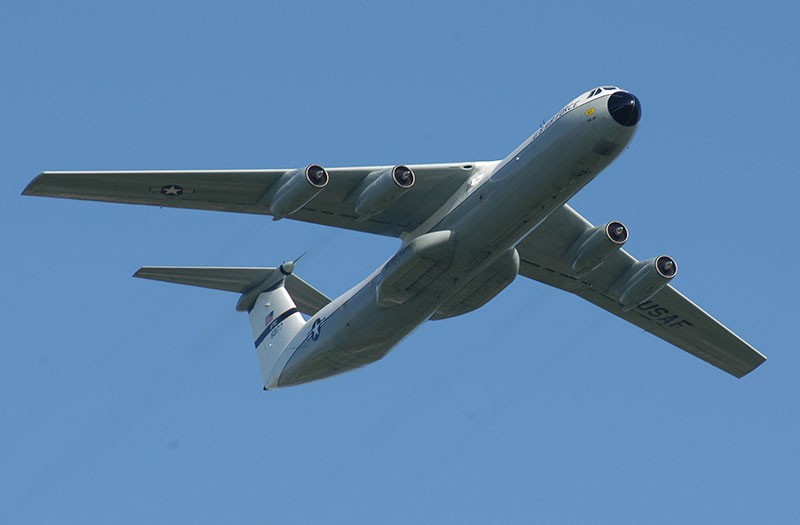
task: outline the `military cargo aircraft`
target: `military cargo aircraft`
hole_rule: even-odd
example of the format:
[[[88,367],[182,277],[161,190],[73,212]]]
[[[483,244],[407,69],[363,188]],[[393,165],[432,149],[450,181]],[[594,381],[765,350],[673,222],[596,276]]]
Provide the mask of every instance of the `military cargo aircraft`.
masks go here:
[[[767,358],[681,294],[670,283],[677,273],[677,263],[666,254],[639,261],[623,250],[629,230],[617,219],[595,227],[566,203],[625,149],[636,132],[641,116],[641,103],[630,91],[603,85],[580,95],[556,113],[503,160],[434,164],[325,168],[314,163],[299,169],[171,171],[43,172],[22,193],[29,195],[268,215],[399,238],[402,245],[391,258],[355,287],[333,300],[294,274],[295,260],[273,268],[173,267],[142,267],[134,276],[239,293],[237,310],[248,312],[265,389],[282,388],[328,377],[378,361],[423,322],[462,315],[483,306],[521,275],[573,293],[736,377],[743,377]]]

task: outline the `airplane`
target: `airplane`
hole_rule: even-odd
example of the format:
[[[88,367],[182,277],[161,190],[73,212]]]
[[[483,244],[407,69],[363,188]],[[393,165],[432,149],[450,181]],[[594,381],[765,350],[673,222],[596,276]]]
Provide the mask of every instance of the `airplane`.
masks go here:
[[[339,374],[377,361],[425,321],[459,316],[480,308],[506,288],[520,275],[570,292],[740,379],[764,362],[767,358],[671,286],[678,264],[666,254],[639,261],[622,249],[629,235],[626,225],[616,220],[593,226],[566,202],[611,163],[628,146],[638,128],[642,114],[641,103],[633,93],[613,86],[600,86],[582,94],[563,107],[503,160],[433,164],[325,168],[315,163],[299,169],[168,171],[81,171],[40,173],[22,192],[28,195],[268,215],[398,238],[402,245],[387,261],[356,286],[333,300],[294,274],[296,259],[274,267],[235,268],[217,267],[141,267],[135,277],[240,293],[236,309],[248,313],[265,390],[297,385]]]

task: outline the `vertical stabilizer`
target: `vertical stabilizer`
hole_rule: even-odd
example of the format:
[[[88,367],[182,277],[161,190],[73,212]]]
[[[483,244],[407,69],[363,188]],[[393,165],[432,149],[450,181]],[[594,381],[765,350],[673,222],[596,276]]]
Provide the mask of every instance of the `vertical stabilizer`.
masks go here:
[[[281,354],[291,340],[304,326],[306,322],[281,281],[276,287],[259,294],[249,314],[254,341],[265,388],[276,386],[269,382],[278,378],[273,376]]]

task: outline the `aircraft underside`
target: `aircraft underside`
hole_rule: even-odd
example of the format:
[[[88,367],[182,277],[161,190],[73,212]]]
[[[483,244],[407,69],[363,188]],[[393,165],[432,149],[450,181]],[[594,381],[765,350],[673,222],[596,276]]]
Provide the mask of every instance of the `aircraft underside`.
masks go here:
[[[421,323],[461,315],[483,306],[521,275],[574,294],[739,378],[763,363],[767,358],[669,285],[678,271],[674,259],[665,255],[639,261],[623,249],[629,230],[618,220],[593,226],[566,202],[611,163],[628,145],[640,124],[641,106],[635,95],[615,87],[598,87],[575,98],[502,160],[437,164],[327,168],[314,164],[298,169],[108,172],[44,172],[32,181],[22,194],[257,214],[397,237],[402,241],[397,253],[362,282],[334,300],[293,274],[295,261],[270,268],[143,267],[134,276],[240,293],[237,309],[248,314],[265,389],[290,386],[338,374],[379,360]]]

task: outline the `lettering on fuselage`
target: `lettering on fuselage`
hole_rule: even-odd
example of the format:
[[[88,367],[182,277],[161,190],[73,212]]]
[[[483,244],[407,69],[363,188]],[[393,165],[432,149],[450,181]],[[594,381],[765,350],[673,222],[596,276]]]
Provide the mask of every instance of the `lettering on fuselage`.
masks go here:
[[[553,124],[559,119],[567,113],[572,110],[578,105],[578,100],[569,104],[563,108],[540,127],[531,137],[531,141],[537,138]]]
[[[670,314],[670,311],[666,308],[650,300],[648,300],[635,307],[640,311],[645,313],[656,322],[670,328],[679,328],[685,326],[693,326],[693,323],[674,314]]]

